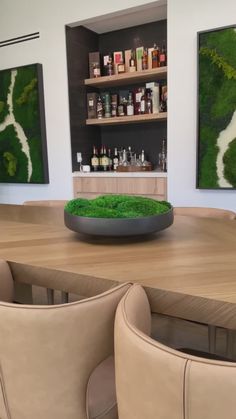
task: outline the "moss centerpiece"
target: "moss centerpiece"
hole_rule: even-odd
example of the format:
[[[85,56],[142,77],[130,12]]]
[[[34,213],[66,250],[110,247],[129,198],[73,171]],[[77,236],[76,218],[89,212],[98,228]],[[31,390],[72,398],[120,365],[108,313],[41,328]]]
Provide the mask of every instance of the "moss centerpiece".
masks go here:
[[[99,236],[129,236],[147,234],[153,233],[165,229],[173,223],[173,209],[170,203],[165,201],[159,201],[152,199],[138,196],[120,195],[103,195],[91,200],[82,198],[70,200],[65,206],[64,213],[65,225],[72,230],[80,233]]]

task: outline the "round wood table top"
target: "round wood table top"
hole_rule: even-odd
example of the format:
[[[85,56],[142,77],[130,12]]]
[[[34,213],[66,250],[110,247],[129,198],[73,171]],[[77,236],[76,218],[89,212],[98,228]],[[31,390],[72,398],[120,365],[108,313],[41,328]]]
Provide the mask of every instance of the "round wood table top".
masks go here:
[[[146,238],[120,239],[85,239],[63,226],[63,208],[46,208],[26,207],[14,205],[0,205],[0,257],[13,262],[70,272],[78,275],[78,281],[85,281],[89,286],[91,279],[98,281],[124,282],[129,281],[142,284],[147,291],[153,311],[197,321],[236,328],[236,221],[221,219],[200,218],[185,216],[176,216],[173,225],[162,232]]]

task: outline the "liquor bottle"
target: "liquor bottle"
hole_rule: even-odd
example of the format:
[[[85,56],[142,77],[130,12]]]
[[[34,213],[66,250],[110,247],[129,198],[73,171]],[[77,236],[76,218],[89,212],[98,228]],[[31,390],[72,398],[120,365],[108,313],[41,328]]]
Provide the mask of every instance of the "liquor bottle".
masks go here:
[[[152,68],[156,68],[159,67],[160,64],[159,59],[159,49],[155,43],[153,48],[154,48],[152,52]]]
[[[159,161],[158,161],[161,171],[166,172],[167,170],[167,161],[166,144],[166,140],[163,140],[162,143],[161,152],[159,154]]]
[[[135,51],[133,50],[131,50],[131,56],[129,64],[129,72],[135,72],[137,70],[136,63]]]
[[[119,63],[117,65],[117,72],[118,74],[125,73],[125,66],[123,57],[121,57],[121,59]]]
[[[109,56],[107,64],[107,74],[110,76],[114,74],[114,67],[112,58],[112,54],[109,54]]]
[[[161,94],[160,109],[161,112],[167,112],[167,86],[162,86],[161,90]]]
[[[116,94],[112,94],[111,99],[111,117],[116,117],[117,115],[118,99],[118,95]]]
[[[111,154],[111,150],[109,147],[108,152],[108,158],[109,162],[108,169],[110,171],[112,171],[112,159]]]
[[[135,102],[134,111],[135,115],[137,115],[141,114],[141,100],[143,93],[143,89],[141,88],[139,88],[134,91],[134,98]]]
[[[101,75],[101,71],[99,63],[94,63],[93,66],[93,77],[96,78],[100,77]]]
[[[99,167],[99,160],[96,147],[94,145],[93,147],[93,154],[91,158],[91,166],[93,171],[98,171]]]
[[[118,116],[125,116],[124,101],[122,97],[119,98],[118,112]]]
[[[146,110],[146,96],[144,91],[143,94],[141,98],[141,105],[140,103],[141,110],[141,114],[145,114]]]
[[[97,103],[97,117],[98,119],[102,119],[103,117],[103,104],[101,96],[98,96]]]
[[[102,161],[104,152],[103,154],[103,145],[100,150],[99,159],[99,170],[102,171],[103,171],[103,163],[102,165],[103,162]]]
[[[134,110],[133,97],[132,92],[129,92],[127,104],[127,116],[131,116],[134,115]]]
[[[147,48],[145,48],[143,53],[142,60],[142,70],[147,70],[148,68],[148,52]]]
[[[160,67],[163,67],[167,65],[167,56],[165,44],[163,42],[162,48],[160,54]]]
[[[105,118],[110,118],[111,116],[111,100],[110,95],[109,93],[105,93],[104,96],[104,106]]]
[[[107,171],[109,166],[109,159],[106,151],[106,147],[104,145],[103,148],[103,152],[102,161],[102,165],[103,171]]]
[[[113,164],[113,170],[116,171],[119,164],[119,161],[117,148],[114,149]]]
[[[146,95],[145,112],[147,114],[152,114],[153,112],[153,106],[152,97],[152,93],[151,89],[147,88],[146,91]]]
[[[145,154],[143,149],[141,152],[141,157],[140,158],[142,165],[144,164],[145,160]]]

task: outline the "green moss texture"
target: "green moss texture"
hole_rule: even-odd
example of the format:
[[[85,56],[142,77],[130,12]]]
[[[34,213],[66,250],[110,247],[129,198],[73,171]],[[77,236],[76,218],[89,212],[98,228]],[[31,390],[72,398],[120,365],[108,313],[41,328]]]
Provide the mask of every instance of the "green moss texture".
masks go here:
[[[171,204],[165,201],[157,201],[149,198],[125,195],[104,195],[90,200],[81,198],[70,200],[65,207],[65,211],[73,215],[88,217],[103,218],[132,218],[143,217],[166,213],[172,208]]]
[[[227,127],[232,118],[233,114],[236,109],[236,32],[234,28],[225,28],[225,29],[208,32],[200,34],[199,67],[199,162],[198,185],[201,188],[219,188],[216,167],[216,162],[218,151],[217,140],[219,133]],[[229,172],[234,165],[228,161],[232,158],[229,152],[227,159],[227,179],[233,178]]]

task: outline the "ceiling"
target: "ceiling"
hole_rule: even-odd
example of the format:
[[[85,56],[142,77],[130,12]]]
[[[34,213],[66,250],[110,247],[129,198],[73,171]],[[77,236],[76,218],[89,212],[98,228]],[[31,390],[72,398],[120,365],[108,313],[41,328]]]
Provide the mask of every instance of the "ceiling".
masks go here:
[[[73,23],[67,26],[74,27],[82,25],[91,30],[99,34],[121,29],[160,20],[167,19],[167,4],[166,0],[159,0],[139,7],[131,8],[114,13],[105,15],[91,19],[86,20]]]

